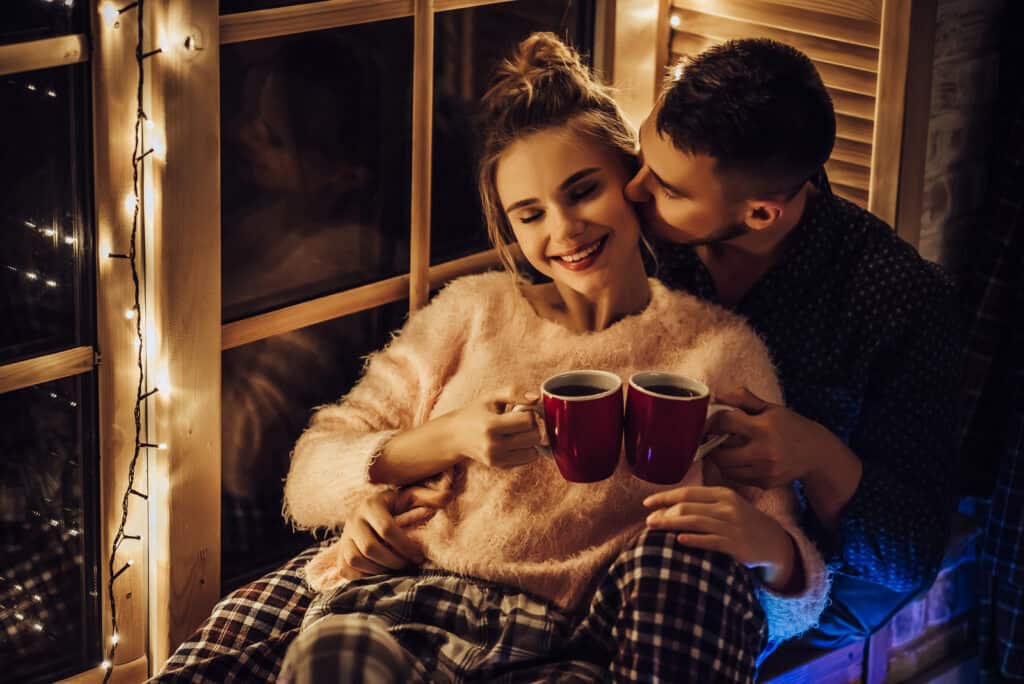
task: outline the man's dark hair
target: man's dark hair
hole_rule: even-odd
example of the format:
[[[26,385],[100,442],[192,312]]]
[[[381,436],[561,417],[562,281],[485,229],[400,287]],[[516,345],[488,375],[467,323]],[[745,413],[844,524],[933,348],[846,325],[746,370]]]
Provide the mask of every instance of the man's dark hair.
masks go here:
[[[731,192],[751,196],[781,194],[791,195],[823,165],[831,153],[835,138],[835,116],[832,101],[816,69],[808,57],[797,49],[771,39],[737,39],[712,47],[683,64],[677,78],[667,84],[656,120],[657,132],[669,137],[676,148],[690,154],[703,154],[715,158],[717,172],[730,177]]]

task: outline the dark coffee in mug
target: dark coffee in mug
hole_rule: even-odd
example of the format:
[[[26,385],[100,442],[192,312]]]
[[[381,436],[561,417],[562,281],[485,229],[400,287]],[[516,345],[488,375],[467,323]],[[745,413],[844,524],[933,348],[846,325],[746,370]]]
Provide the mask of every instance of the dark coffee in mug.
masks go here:
[[[606,390],[603,388],[589,385],[575,384],[570,385],[564,385],[552,390],[553,394],[561,396],[574,397],[582,397],[604,393]]]
[[[676,397],[695,397],[700,396],[699,393],[691,389],[674,385],[659,385],[653,384],[651,385],[645,385],[644,389],[657,394]]]

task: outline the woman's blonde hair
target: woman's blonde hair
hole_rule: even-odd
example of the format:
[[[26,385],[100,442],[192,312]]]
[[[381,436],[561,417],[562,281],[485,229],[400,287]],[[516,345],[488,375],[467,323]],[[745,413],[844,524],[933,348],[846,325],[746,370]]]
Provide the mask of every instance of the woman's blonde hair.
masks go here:
[[[554,127],[565,126],[574,132],[602,145],[619,157],[629,174],[636,170],[636,137],[611,95],[610,89],[595,79],[576,51],[548,31],[531,34],[519,44],[511,57],[500,66],[482,100],[482,118],[483,140],[479,166],[478,185],[490,240],[497,250],[506,269],[515,275],[519,272],[507,243],[515,240],[496,188],[496,169],[505,150],[516,141],[530,134]]]

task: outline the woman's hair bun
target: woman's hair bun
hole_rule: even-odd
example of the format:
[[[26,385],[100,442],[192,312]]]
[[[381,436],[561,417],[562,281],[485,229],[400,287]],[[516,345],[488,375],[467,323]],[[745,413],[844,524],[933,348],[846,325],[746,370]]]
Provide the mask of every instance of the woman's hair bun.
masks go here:
[[[550,32],[536,32],[520,42],[512,56],[498,67],[489,88],[482,99],[483,114],[486,120],[508,116],[512,112],[518,112],[521,116],[530,114],[549,123],[562,111],[569,115],[577,111],[581,104],[591,96],[596,85],[578,53]],[[519,125],[527,125],[527,121],[519,120]]]

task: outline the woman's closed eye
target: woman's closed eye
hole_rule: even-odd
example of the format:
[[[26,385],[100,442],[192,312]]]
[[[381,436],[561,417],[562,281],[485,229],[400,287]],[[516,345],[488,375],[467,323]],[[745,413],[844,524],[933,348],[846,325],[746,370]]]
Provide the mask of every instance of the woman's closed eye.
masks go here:
[[[517,216],[517,220],[521,223],[526,224],[532,223],[542,217],[544,213],[542,210],[536,209],[537,210],[524,211]]]
[[[598,182],[590,182],[573,187],[568,193],[570,201],[577,202],[593,195],[598,188]]]

